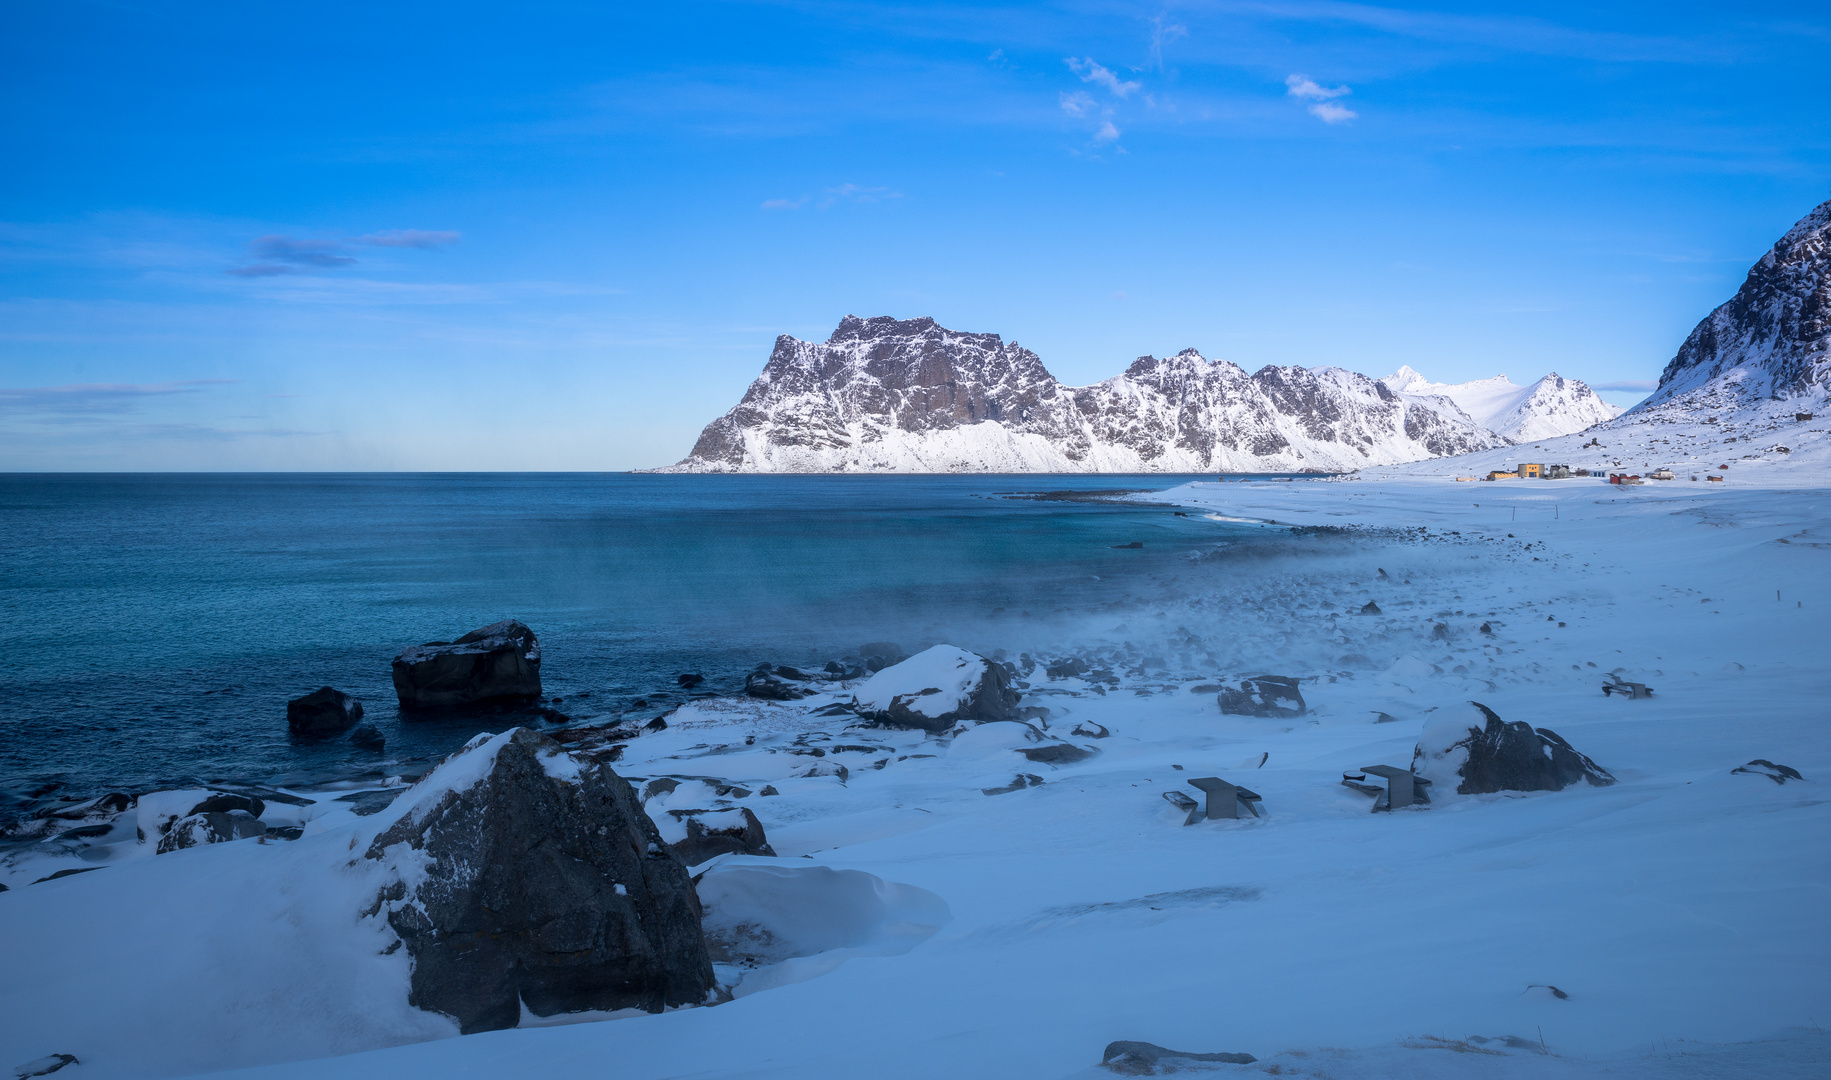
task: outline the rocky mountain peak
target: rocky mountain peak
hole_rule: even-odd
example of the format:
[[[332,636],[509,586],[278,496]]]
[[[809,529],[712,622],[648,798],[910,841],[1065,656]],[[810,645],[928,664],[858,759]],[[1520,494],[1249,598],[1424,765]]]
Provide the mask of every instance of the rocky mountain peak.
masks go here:
[[[1267,366],[1254,373],[1188,348],[1168,357],[1139,356],[1122,374],[1087,387],[1062,386],[1034,353],[995,334],[954,331],[931,319],[847,316],[824,343],[780,337],[764,370],[735,408],[706,427],[691,454],[672,471],[818,472],[1097,471],[1339,471],[1503,446],[1510,440],[1479,422],[1408,367],[1383,382],[1339,367]],[[1574,431],[1594,421],[1565,407],[1550,423]],[[1496,380],[1514,396],[1526,393],[1503,378]]]
[[[1831,200],[1805,214],[1752,268],[1737,293],[1698,324],[1663,371],[1657,391],[1633,410],[1633,414],[1670,413],[1741,408],[1767,401],[1831,397]]]

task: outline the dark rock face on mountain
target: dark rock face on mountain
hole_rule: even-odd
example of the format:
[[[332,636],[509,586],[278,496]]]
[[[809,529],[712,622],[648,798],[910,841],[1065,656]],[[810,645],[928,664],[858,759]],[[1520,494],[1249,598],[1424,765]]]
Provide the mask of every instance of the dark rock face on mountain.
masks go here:
[[[1831,201],[1826,201],[1801,219],[1752,267],[1737,293],[1697,325],[1662,374],[1657,391],[1628,415],[1692,413],[1743,406],[1766,400],[1823,399],[1831,395]]]
[[[293,734],[310,736],[334,734],[343,731],[361,719],[363,712],[362,703],[327,685],[310,694],[289,701],[287,705],[288,728]]]
[[[1466,721],[1460,718],[1437,722],[1426,728],[1414,753],[1412,771],[1444,783],[1450,778],[1439,774],[1453,770],[1458,794],[1479,794],[1503,791],[1558,791],[1581,780],[1595,787],[1615,784],[1614,776],[1548,729],[1535,729],[1524,721],[1507,723],[1484,704],[1470,702],[1476,713]]]
[[[505,620],[466,634],[453,642],[435,642],[404,649],[392,663],[393,681],[402,706],[427,707],[462,705],[495,700],[526,700],[540,697],[540,650],[535,633],[518,620]]]
[[[1060,385],[1034,353],[996,335],[953,332],[928,319],[846,318],[824,344],[781,336],[764,370],[735,408],[706,427],[691,454],[672,471],[715,472],[1207,471],[1340,470],[1503,446],[1507,440],[1479,426],[1445,399],[1404,397],[1377,380],[1338,368],[1267,367],[1251,375],[1232,363],[1208,360],[1192,349],[1169,358],[1141,357],[1121,376],[1077,389]]]
[[[642,810],[630,785],[605,765],[584,765],[551,740],[523,728],[467,747],[423,781],[435,787],[374,839],[366,856],[403,867],[370,912],[384,915],[413,958],[410,1004],[452,1016],[464,1033],[516,1027],[523,1004],[536,1015],[636,1007],[649,1011],[705,1001],[715,982],[700,926],[701,908],[686,871]],[[479,779],[440,781],[445,771],[451,777],[482,770]],[[462,761],[466,755],[494,753],[493,760]]]

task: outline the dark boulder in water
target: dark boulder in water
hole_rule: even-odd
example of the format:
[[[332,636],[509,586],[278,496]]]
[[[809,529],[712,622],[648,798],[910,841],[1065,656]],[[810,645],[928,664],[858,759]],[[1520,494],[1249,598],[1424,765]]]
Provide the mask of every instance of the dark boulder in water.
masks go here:
[[[407,648],[392,663],[393,681],[402,707],[413,708],[454,706],[496,701],[530,701],[541,697],[540,667],[541,657],[537,637],[529,627],[516,620],[505,620],[463,635],[454,642],[435,642]]]
[[[289,730],[296,735],[312,736],[336,734],[348,728],[363,717],[363,709],[360,702],[328,685],[310,694],[287,702],[287,717]]]
[[[379,730],[372,724],[362,724],[354,729],[350,734],[350,742],[359,747],[374,751],[382,751],[385,746],[385,738]]]
[[[693,689],[705,681],[703,675],[696,673],[685,673],[677,675],[677,682],[678,686],[684,689]]]
[[[700,925],[701,907],[685,868],[664,843],[627,782],[608,767],[580,762],[556,743],[524,727],[507,734],[474,741],[422,781],[423,792],[403,794],[397,819],[377,836],[365,855],[397,866],[398,876],[381,891],[370,913],[384,916],[413,957],[409,1004],[451,1016],[465,1034],[517,1027],[523,1007],[538,1016],[633,1007],[652,1012],[706,1001],[716,984]]]
[[[1597,787],[1616,783],[1614,776],[1549,729],[1535,728],[1523,721],[1506,722],[1484,704],[1469,702],[1476,712],[1435,721],[1424,728],[1414,752],[1412,771],[1446,787],[1452,780],[1459,794],[1479,794],[1503,791],[1558,791],[1580,780]]]

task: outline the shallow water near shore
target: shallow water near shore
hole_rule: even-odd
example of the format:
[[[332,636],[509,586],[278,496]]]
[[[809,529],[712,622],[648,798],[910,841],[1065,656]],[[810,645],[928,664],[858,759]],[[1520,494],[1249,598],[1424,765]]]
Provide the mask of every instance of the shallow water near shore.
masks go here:
[[[944,639],[981,650],[1065,647],[1091,612],[1118,617],[1168,596],[1168,576],[1220,543],[1277,544],[1282,531],[1175,514],[1170,508],[1067,499],[1008,499],[1008,493],[1170,488],[1189,476],[769,476],[288,474],[284,475],[16,475],[0,478],[1,592],[10,662],[0,681],[0,796],[16,810],[38,796],[163,786],[191,779],[295,782],[438,757],[492,722],[488,716],[403,720],[396,710],[388,663],[404,645],[448,638],[502,618],[522,618],[542,637],[544,684],[559,710],[580,720],[620,715],[640,697],[655,714],[685,699],[674,676],[702,672],[701,694],[739,692],[744,673],[761,661],[817,665],[878,639],[913,648]],[[324,684],[355,694],[389,742],[380,756],[336,740],[299,742],[285,733],[284,702]]]

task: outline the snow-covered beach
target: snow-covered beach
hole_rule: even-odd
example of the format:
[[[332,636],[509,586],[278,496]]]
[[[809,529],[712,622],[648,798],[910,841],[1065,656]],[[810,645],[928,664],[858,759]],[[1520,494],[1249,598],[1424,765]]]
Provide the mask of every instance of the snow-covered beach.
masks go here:
[[[651,817],[685,804],[748,806],[766,827],[777,858],[723,856],[705,877],[779,941],[761,966],[718,969],[736,999],[714,1007],[466,1036],[404,1001],[405,955],[386,956],[338,868],[368,820],[348,812],[317,818],[298,842],[213,844],[0,894],[5,935],[4,1061],[74,1053],[86,1077],[176,1076],[240,1067],[251,1076],[539,1076],[602,1067],[622,1076],[1092,1076],[1108,1042],[1137,1039],[1188,1051],[1250,1052],[1260,1063],[1213,1068],[1304,1075],[1591,1076],[1819,1075],[1829,1044],[1817,1026],[1831,1010],[1824,917],[1831,804],[1816,796],[1831,761],[1822,736],[1831,505],[1809,454],[1763,469],[1731,469],[1726,483],[1676,481],[1623,488],[1592,478],[1471,484],[1431,475],[1186,486],[1157,496],[1183,510],[1315,529],[1329,551],[1233,568],[1163,626],[1089,627],[1085,653],[1097,671],[1051,679],[1037,666],[1021,701],[1050,715],[943,735],[853,727],[820,709],[854,694],[849,683],[791,704],[729,698],[676,712],[668,729],[632,739],[615,767],[625,777],[704,777],[649,800]],[[1558,734],[1615,775],[1614,786],[1460,797],[1439,787],[1431,807],[1378,815],[1340,776],[1373,764],[1407,765],[1425,723],[1472,700]],[[1293,720],[1221,715],[1208,685],[1262,672],[1299,677],[1310,712]],[[1189,825],[1160,794],[1213,774],[1262,794],[1264,818]],[[1043,764],[1019,753],[1036,736],[1098,751],[1073,763]],[[1655,687],[1647,701],[1601,694],[1608,673]],[[1803,782],[1731,771],[1757,758],[1793,767]],[[794,929],[810,910],[839,934]]]

